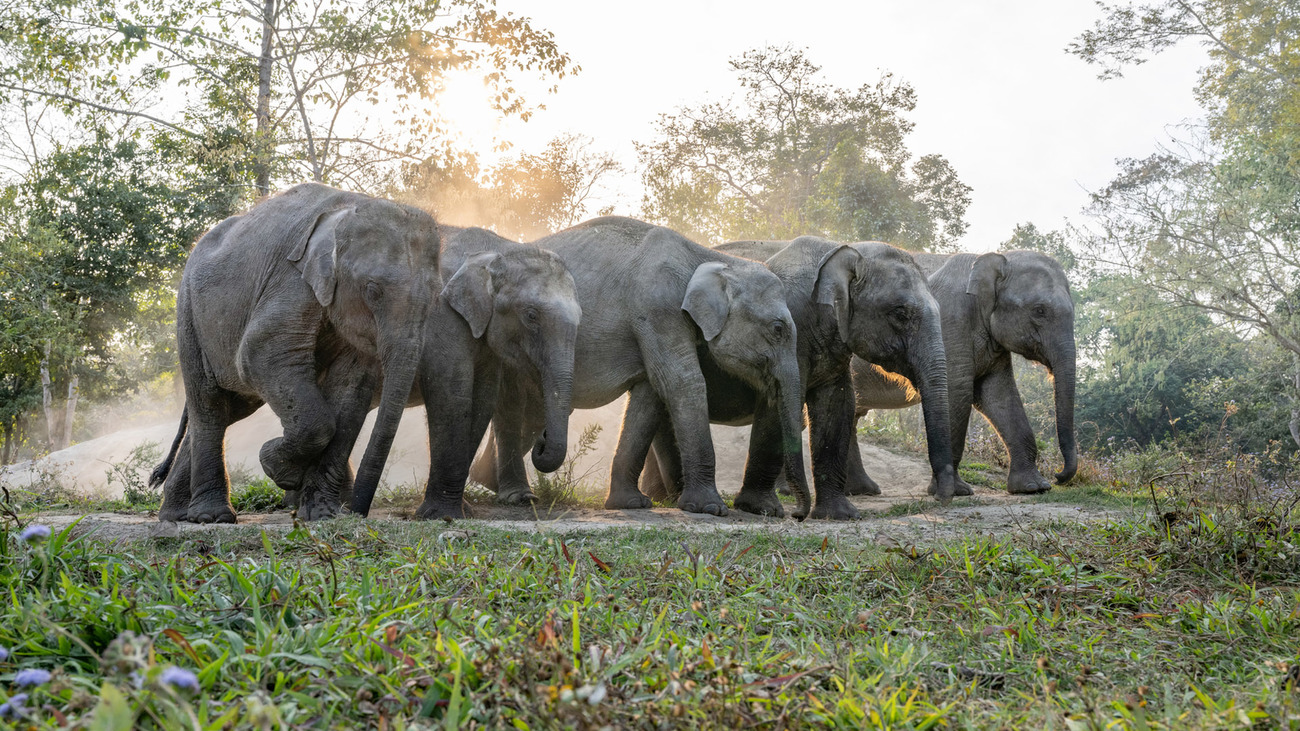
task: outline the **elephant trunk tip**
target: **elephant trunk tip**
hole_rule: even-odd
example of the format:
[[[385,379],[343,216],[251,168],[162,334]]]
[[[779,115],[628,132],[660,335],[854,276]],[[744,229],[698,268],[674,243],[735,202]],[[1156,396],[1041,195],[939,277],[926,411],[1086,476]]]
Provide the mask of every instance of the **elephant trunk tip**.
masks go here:
[[[532,450],[532,460],[535,468],[540,472],[547,473],[553,472],[561,467],[566,457],[567,447],[564,439],[551,440],[547,438],[548,431],[543,431],[542,435],[537,439]]]
[[[1056,481],[1058,485],[1063,485],[1067,484],[1073,479],[1077,472],[1077,460],[1067,460],[1062,470],[1055,474]]]

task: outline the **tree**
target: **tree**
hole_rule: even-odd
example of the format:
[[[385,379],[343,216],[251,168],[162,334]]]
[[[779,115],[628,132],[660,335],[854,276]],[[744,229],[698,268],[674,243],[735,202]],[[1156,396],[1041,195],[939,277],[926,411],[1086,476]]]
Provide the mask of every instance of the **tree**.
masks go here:
[[[1245,337],[1257,332],[1291,354],[1291,435],[1300,446],[1300,212],[1300,130],[1295,123],[1300,114],[1300,3],[1293,0],[1249,0],[1245,2],[1169,0],[1136,8],[1102,5],[1107,16],[1069,48],[1074,54],[1103,67],[1102,78],[1119,75],[1123,69],[1186,39],[1205,44],[1210,58],[1196,91],[1206,111],[1205,123],[1181,141],[1146,158],[1122,161],[1119,177],[1094,196],[1089,211],[1095,223],[1086,230],[1088,255],[1098,266],[1154,292],[1165,307],[1187,308],[1207,314],[1213,323],[1230,325]]]
[[[510,72],[531,71],[560,76],[578,69],[556,46],[550,33],[534,28],[528,19],[497,11],[494,0],[188,0],[127,0],[36,0],[30,3],[9,3],[0,12],[0,90],[9,96],[59,101],[69,108],[126,116],[205,147],[212,139],[238,138],[259,195],[268,193],[273,178],[303,176],[322,182],[361,184],[395,161],[422,158],[424,144],[440,126],[436,110],[429,102],[450,70],[482,67],[499,111],[528,117],[532,110],[511,83]],[[178,100],[163,106],[155,102],[162,97]]]
[[[484,170],[475,155],[447,153],[404,168],[400,183],[393,192],[394,197],[425,207],[435,212],[443,223],[483,226],[513,239],[529,241],[571,226],[592,213],[590,209],[593,198],[607,176],[622,169],[610,154],[592,150],[590,138],[577,135],[563,135],[550,141],[541,153],[521,153]]]
[[[717,242],[735,238],[787,238],[815,232],[843,240],[882,239],[914,249],[950,249],[966,229],[964,218],[970,191],[943,156],[929,154],[914,161],[904,142],[913,125],[904,116],[916,106],[913,87],[885,73],[876,83],[849,90],[820,82],[820,69],[800,50],[770,47],[747,52],[730,63],[743,89],[743,103],[717,102],[683,108],[659,118],[658,140],[638,145],[646,192],[643,204],[645,215],[700,240]]]

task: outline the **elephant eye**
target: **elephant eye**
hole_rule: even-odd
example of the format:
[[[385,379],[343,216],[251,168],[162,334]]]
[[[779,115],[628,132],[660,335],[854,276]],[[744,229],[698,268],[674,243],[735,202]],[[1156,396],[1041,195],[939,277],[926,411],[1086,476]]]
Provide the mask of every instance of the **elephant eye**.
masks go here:
[[[771,328],[774,336],[779,339],[784,337],[786,331],[785,324],[781,321],[773,321]]]
[[[523,313],[526,321],[530,324],[536,324],[540,321],[540,316],[537,310],[533,308],[526,308]]]
[[[902,305],[899,305],[892,310],[891,315],[896,321],[905,321],[909,319],[910,313],[907,307]]]
[[[1033,307],[1033,315],[1038,318],[1045,318],[1047,315],[1047,306],[1040,304]]]
[[[365,285],[364,292],[364,298],[366,302],[372,305],[376,304],[382,300],[382,288],[374,282],[369,282]]]

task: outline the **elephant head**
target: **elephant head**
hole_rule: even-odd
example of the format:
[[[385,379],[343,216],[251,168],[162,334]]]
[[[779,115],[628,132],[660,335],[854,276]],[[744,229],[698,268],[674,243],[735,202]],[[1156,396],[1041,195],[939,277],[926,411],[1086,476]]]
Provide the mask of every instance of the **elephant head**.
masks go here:
[[[949,415],[946,356],[943,342],[940,310],[919,267],[909,253],[880,242],[865,242],[831,248],[819,262],[812,296],[840,338],[855,355],[908,378],[920,391],[936,497],[946,503],[953,495],[955,487]]]
[[[782,433],[782,451],[786,474],[790,476],[800,505],[795,517],[802,519],[811,511],[811,498],[803,466],[801,435],[803,423],[803,390],[796,349],[796,332],[780,280],[762,264],[729,257],[730,261],[707,261],[696,268],[689,282],[682,307],[699,328],[711,356],[722,369],[752,386],[779,415]]]
[[[377,359],[384,378],[376,422],[354,484],[352,510],[366,516],[403,411],[411,391],[420,356],[424,320],[428,317],[433,298],[442,286],[437,264],[441,246],[433,217],[419,210],[385,201],[367,200],[320,214],[312,228],[288,257],[320,303],[332,328],[344,339]]]
[[[972,315],[1001,348],[1044,365],[1053,377],[1058,440],[1064,463],[1062,470],[1056,473],[1057,484],[1066,484],[1077,471],[1077,450],[1073,425],[1076,369],[1076,351],[1074,333],[1074,306],[1066,276],[1059,264],[1049,256],[1035,251],[1009,251],[981,255],[975,261],[968,279],[966,294],[972,298]]]
[[[507,255],[495,250],[471,254],[448,280],[443,295],[451,307],[466,321],[474,338],[485,338],[489,348],[510,368],[520,375],[526,383],[536,387],[544,405],[545,428],[531,451],[534,465],[542,473],[558,470],[566,456],[568,423],[571,407],[575,347],[581,311],[573,278],[556,253],[530,246],[519,246]],[[486,231],[471,229],[461,236],[476,235],[495,236]]]

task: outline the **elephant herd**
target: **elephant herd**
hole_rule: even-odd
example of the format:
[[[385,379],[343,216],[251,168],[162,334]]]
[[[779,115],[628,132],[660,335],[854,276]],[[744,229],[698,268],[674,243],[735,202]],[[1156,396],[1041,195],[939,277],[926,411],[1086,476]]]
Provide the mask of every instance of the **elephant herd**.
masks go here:
[[[1055,478],[1065,483],[1075,474],[1073,305],[1065,275],[1052,258],[1032,251],[950,256],[915,254],[878,242],[843,244],[808,235],[789,241],[745,241],[707,249],[668,229],[624,217],[600,217],[525,245],[481,229],[442,226],[420,209],[316,184],[301,184],[222,222],[200,239],[189,256],[177,296],[178,350],[186,399],[176,439],[150,481],[164,486],[160,521],[235,522],[224,458],[224,430],[267,403],[280,419],[284,435],[264,444],[259,457],[265,474],[295,498],[299,516],[311,520],[335,516],[342,506],[367,516],[404,407],[426,405],[431,470],[417,518],[464,518],[464,487],[471,474],[509,504],[534,500],[523,464],[526,449],[538,471],[554,471],[565,461],[570,411],[600,407],[628,394],[605,506],[612,509],[648,508],[652,499],[674,499],[682,510],[724,516],[729,508],[717,490],[710,424],[752,424],[747,464],[733,508],[774,517],[785,514],[776,489],[783,474],[797,500],[795,518],[853,519],[859,515],[847,496],[881,492],[862,465],[855,438],[855,421],[868,410],[922,404],[934,495],[941,503],[972,491],[957,475],[972,406],[986,415],[1010,452],[1009,492],[1034,493],[1051,488],[1036,469],[1037,445],[1013,378],[1012,352],[1046,365],[1054,376],[1058,434],[1065,465]],[[377,405],[377,420],[355,477],[349,459],[367,413]],[[805,421],[809,432],[815,500],[807,482],[801,445]],[[489,449],[473,461],[490,426]]]

